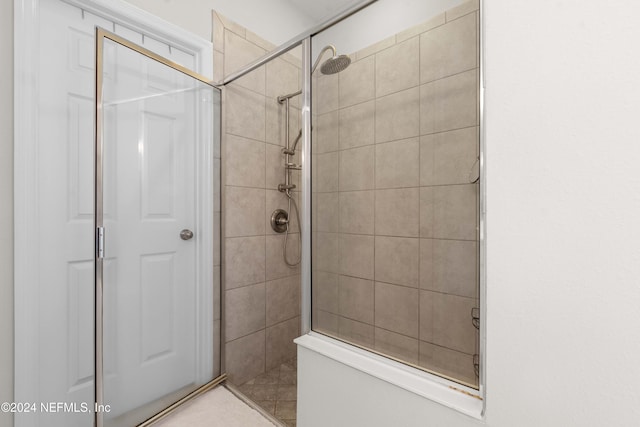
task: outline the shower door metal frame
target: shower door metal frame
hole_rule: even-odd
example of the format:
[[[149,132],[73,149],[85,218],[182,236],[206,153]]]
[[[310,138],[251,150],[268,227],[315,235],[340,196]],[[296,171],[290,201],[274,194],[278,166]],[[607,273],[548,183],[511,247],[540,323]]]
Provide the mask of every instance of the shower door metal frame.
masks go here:
[[[104,128],[103,109],[103,63],[104,43],[105,39],[130,49],[145,57],[158,62],[205,84],[220,92],[219,88],[214,85],[208,78],[194,71],[182,66],[128,40],[102,28],[96,26],[95,35],[95,151],[94,179],[95,257],[94,336],[94,398],[96,407],[100,408],[104,406],[104,367],[103,360],[104,354],[103,341],[104,337],[103,276],[104,271],[103,244],[104,218],[103,211],[104,181],[103,183],[104,143],[103,132]],[[167,416],[174,410],[184,403],[211,389],[227,379],[224,371],[224,348],[220,344],[220,375],[214,378],[139,425],[139,427],[145,427]],[[102,411],[94,411],[94,427],[104,427],[104,416]],[[224,292],[220,291],[221,316],[223,315],[224,299]]]

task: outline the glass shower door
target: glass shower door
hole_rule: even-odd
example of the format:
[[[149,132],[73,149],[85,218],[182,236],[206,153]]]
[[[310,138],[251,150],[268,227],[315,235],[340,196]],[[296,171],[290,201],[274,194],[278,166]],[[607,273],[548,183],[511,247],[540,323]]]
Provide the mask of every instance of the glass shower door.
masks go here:
[[[101,404],[98,425],[115,426],[137,425],[220,375],[219,324],[219,259],[214,261],[214,245],[218,245],[214,209],[214,193],[219,195],[220,173],[215,174],[214,144],[219,143],[219,117],[214,114],[214,106],[220,103],[219,91],[189,72],[107,33],[98,39],[98,89],[98,124],[96,196],[98,263],[96,294],[103,299],[96,307],[97,323],[102,333],[97,330],[97,403]]]

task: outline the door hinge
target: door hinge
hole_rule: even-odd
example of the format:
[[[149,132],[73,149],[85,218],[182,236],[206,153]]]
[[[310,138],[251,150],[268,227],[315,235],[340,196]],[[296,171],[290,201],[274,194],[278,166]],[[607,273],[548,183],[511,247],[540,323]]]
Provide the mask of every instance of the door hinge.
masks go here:
[[[104,258],[104,227],[97,227],[96,232],[96,252],[97,258],[101,259]]]

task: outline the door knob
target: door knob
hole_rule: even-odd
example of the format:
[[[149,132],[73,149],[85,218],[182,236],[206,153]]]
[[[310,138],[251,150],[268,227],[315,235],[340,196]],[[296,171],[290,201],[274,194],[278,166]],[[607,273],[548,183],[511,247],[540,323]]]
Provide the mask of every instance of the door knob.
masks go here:
[[[194,235],[192,231],[187,229],[183,229],[180,233],[180,238],[185,241],[188,240],[192,239]]]

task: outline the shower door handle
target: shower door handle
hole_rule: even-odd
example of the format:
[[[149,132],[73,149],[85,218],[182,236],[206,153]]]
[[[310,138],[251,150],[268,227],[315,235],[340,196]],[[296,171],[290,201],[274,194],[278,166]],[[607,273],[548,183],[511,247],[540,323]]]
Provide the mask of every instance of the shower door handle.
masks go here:
[[[193,238],[194,234],[191,230],[186,229],[182,229],[180,233],[180,238],[183,240],[189,240]]]

